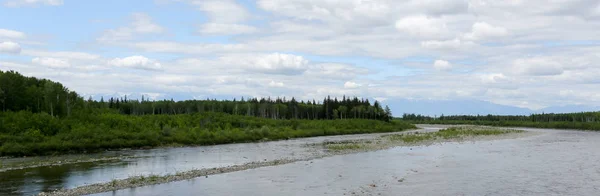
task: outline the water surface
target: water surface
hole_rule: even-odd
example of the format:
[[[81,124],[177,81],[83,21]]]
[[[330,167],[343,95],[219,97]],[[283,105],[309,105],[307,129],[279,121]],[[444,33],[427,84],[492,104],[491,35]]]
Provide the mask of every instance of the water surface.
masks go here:
[[[317,156],[324,153],[313,148],[307,148],[306,145],[320,143],[327,140],[331,141],[351,139],[361,139],[378,137],[383,134],[360,134],[354,135],[318,137],[268,142],[235,144],[177,148],[165,148],[146,150],[132,150],[103,153],[83,156],[89,158],[94,158],[106,156],[130,156],[134,157],[121,160],[105,161],[86,163],[66,164],[58,166],[49,166],[23,169],[0,172],[0,195],[32,195],[44,191],[48,191],[65,188],[73,188],[89,184],[108,182],[114,179],[124,179],[132,176],[147,175],[163,175],[196,169],[232,166],[257,161],[266,161],[287,158],[302,158],[312,156]],[[4,164],[24,162],[47,159],[42,157],[27,158],[3,159]],[[70,155],[63,158],[81,158],[83,157]],[[53,160],[61,157],[52,157]]]
[[[315,160],[217,175],[170,183],[122,190],[98,194],[95,196],[130,195],[343,195],[571,195],[598,195],[600,187],[600,132],[566,131],[542,129],[524,129],[542,133],[534,136],[514,139],[457,143],[446,143],[437,145],[416,147],[398,147],[386,150],[329,157]]]

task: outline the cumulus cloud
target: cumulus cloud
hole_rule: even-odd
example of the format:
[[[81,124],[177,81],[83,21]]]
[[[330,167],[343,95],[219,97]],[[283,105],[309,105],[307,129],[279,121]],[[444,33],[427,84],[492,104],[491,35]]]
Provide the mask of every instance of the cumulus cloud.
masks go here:
[[[71,67],[70,62],[69,64],[68,60],[56,58],[38,57],[32,59],[32,63],[52,68],[60,69],[67,68]]]
[[[21,47],[18,43],[7,41],[9,42],[0,42],[0,53],[4,53],[17,54],[21,52]]]
[[[471,32],[464,35],[464,38],[470,40],[484,40],[486,39],[502,37],[508,35],[508,31],[507,29],[503,27],[499,27],[491,25],[485,22],[477,22],[473,24]]]
[[[158,61],[144,57],[145,56],[129,56],[131,57],[120,58],[116,58],[109,61],[109,65],[112,65],[117,67],[121,67],[137,69],[148,70],[158,70],[163,69],[161,65]]]
[[[435,60],[434,64],[433,65],[434,69],[435,69],[439,71],[447,71],[452,69],[452,64],[447,61],[443,60]]]
[[[399,31],[407,33],[410,35],[420,37],[432,37],[439,36],[446,33],[448,31],[445,23],[439,19],[430,17],[423,15],[417,16],[410,16],[400,19],[396,22],[395,26]]]
[[[8,7],[13,7],[28,6],[41,5],[56,6],[63,5],[63,0],[8,0],[4,2],[4,5]]]
[[[207,34],[214,34],[229,35],[244,34],[255,33],[258,29],[255,27],[239,24],[235,24],[213,23],[207,23],[202,25],[199,31],[200,33]]]
[[[136,36],[146,34],[160,34],[164,32],[164,28],[157,24],[155,24],[150,16],[144,13],[133,13],[131,16],[131,22],[129,26],[106,30],[101,36],[97,38],[97,41],[104,42],[111,42],[131,40]]]

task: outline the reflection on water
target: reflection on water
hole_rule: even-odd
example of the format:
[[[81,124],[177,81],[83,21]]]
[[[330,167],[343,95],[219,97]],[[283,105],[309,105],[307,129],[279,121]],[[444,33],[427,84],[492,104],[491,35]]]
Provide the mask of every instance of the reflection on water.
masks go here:
[[[30,168],[19,170],[13,170],[0,173],[0,195],[31,195],[36,193],[40,190],[46,191],[60,189],[67,181],[72,180],[70,176],[85,174],[100,163],[81,163],[81,164],[53,166]]]
[[[179,148],[169,148],[145,150],[118,151],[118,155],[132,156],[137,158],[130,158],[118,161],[109,161],[90,163],[82,163],[14,170],[0,173],[0,195],[32,195],[40,192],[64,188],[73,188],[84,185],[104,182],[108,182],[114,179],[124,179],[132,176],[147,175],[163,175],[196,169],[231,166],[256,161],[272,160],[286,158],[301,158],[323,152],[309,150],[304,145],[314,143],[319,143],[326,140],[339,140],[378,137],[382,134],[370,134],[364,135],[329,136],[325,137],[306,138],[293,140],[258,143],[235,144]],[[32,158],[3,160],[7,162],[23,162]],[[109,152],[105,155],[115,156],[115,152]],[[96,154],[89,157],[99,157],[104,154]]]

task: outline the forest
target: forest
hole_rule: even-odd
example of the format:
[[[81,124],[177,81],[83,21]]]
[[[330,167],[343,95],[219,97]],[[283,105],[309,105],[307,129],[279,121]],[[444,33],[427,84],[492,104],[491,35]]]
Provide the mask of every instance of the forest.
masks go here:
[[[19,156],[90,152],[110,149],[129,148],[141,148],[161,146],[196,145],[204,145],[284,139],[315,136],[399,131],[414,128],[412,124],[390,120],[392,116],[390,109],[375,101],[371,104],[369,100],[355,97],[338,99],[327,97],[320,102],[314,101],[298,101],[294,98],[252,98],[236,100],[191,100],[181,101],[165,100],[153,101],[143,97],[139,100],[124,97],[95,100],[90,98],[86,100],[78,94],[57,82],[25,76],[13,71],[0,71],[0,102],[2,109],[0,113],[0,156]]]
[[[577,113],[557,113],[522,115],[456,115],[446,116],[442,115],[438,117],[434,117],[416,114],[403,114],[401,120],[412,122],[418,124],[468,124],[479,125],[502,126],[527,127],[542,128],[578,129],[583,130],[600,130],[600,112],[581,112]]]
[[[70,116],[73,110],[90,109],[116,109],[120,114],[131,115],[164,114],[174,115],[179,114],[190,114],[200,112],[221,112],[229,114],[250,116],[275,119],[346,119],[350,118],[371,119],[388,121],[393,117],[388,106],[383,107],[377,100],[372,105],[368,99],[350,98],[345,96],[340,100],[329,96],[318,103],[314,100],[310,101],[298,101],[294,98],[254,98],[235,100],[188,100],[182,101],[164,100],[152,101],[143,97],[139,100],[123,97],[95,100],[91,98],[85,100],[76,93],[70,90],[59,83],[44,79],[38,79],[34,77],[25,77],[18,73],[13,71],[4,72],[0,71],[0,102],[2,106],[2,111],[17,111],[26,110],[34,113],[45,112],[53,116],[61,117]]]

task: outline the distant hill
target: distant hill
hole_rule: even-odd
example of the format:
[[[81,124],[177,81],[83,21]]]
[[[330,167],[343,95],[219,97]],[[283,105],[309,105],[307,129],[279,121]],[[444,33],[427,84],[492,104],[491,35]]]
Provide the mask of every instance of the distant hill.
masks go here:
[[[477,100],[419,100],[397,99],[392,100],[387,100],[383,103],[389,105],[395,117],[396,116],[400,116],[405,113],[412,113],[432,116],[444,114],[445,115],[485,115],[489,114],[502,115],[528,115],[536,112],[526,108],[496,104],[490,102]]]
[[[447,115],[485,115],[489,114],[498,115],[527,115],[535,113],[566,113],[592,111],[600,111],[600,107],[580,105],[553,106],[537,110],[533,110],[526,108],[497,104],[485,101],[477,100],[420,100],[398,99],[390,99],[382,103],[387,104],[391,109],[394,116],[400,116],[405,113],[412,113],[433,116],[438,116],[442,114]]]
[[[541,109],[536,111],[538,113],[566,113],[581,112],[600,111],[600,107],[595,106],[579,105],[567,105],[565,106],[553,106]]]

